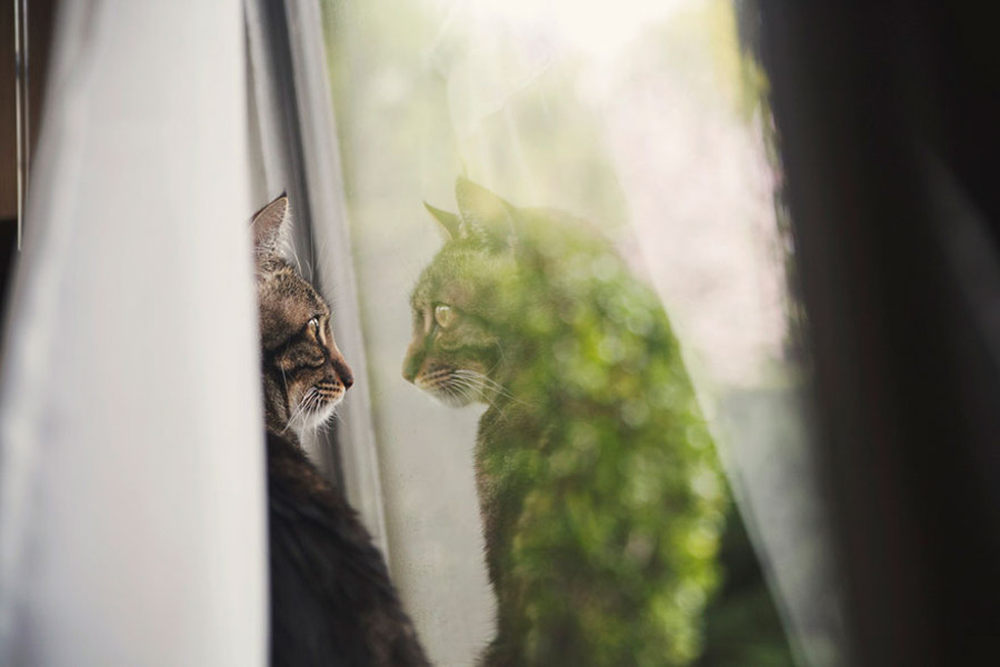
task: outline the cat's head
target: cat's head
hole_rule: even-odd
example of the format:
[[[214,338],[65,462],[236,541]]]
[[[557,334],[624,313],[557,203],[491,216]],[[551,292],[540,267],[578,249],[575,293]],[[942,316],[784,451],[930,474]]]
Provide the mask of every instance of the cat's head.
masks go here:
[[[442,225],[447,237],[445,245],[421,276],[412,294],[413,337],[403,365],[404,378],[444,402],[456,406],[477,402],[489,402],[501,389],[508,349],[506,339],[519,290],[517,283],[519,273],[515,250],[517,209],[484,188],[460,178],[455,188],[459,212],[452,214],[427,205],[430,214]]]
[[[284,251],[290,224],[287,196],[281,195],[254,215],[252,221],[262,354],[262,364],[266,422],[269,430],[281,433],[290,429],[299,434],[307,428],[314,428],[326,422],[353,382],[352,373],[334,341],[330,324],[330,309],[324,300],[307,281],[302,278],[285,257]]]

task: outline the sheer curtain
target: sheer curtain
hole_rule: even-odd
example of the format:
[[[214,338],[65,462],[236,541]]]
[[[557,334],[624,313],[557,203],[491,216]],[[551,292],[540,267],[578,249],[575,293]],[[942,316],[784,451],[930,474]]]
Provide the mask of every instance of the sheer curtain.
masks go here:
[[[0,664],[255,665],[266,659],[266,583],[264,486],[255,310],[246,222],[254,206],[249,195],[245,31],[240,0],[162,0],[145,2],[78,0],[62,3],[21,254],[7,319],[0,386]]]

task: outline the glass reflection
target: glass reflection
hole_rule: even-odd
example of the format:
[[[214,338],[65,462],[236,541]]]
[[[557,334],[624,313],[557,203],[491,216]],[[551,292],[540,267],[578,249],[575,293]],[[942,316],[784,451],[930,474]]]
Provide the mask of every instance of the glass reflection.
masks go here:
[[[339,1],[328,6],[329,51],[369,358],[394,577],[435,662],[471,665],[505,622],[504,585],[498,585],[499,615],[482,554],[510,561],[489,565],[526,583],[561,576],[569,579],[601,563],[640,575],[639,561],[666,563],[671,541],[684,545],[679,570],[618,597],[636,608],[658,609],[659,627],[675,628],[659,647],[677,663],[786,665],[794,657],[816,664],[838,664],[839,623],[823,531],[823,514],[811,480],[807,422],[800,397],[805,376],[792,335],[796,309],[786,290],[792,251],[779,219],[780,174],[772,164],[765,78],[742,50],[736,11],[724,0],[597,4],[412,0],[388,5]],[[556,509],[539,498],[531,511],[550,536],[515,548],[484,544],[476,482],[476,446],[483,399],[512,416],[534,410],[560,435],[551,459],[512,450],[491,464],[510,472],[513,484],[567,485]],[[431,202],[446,229],[464,220],[461,198],[453,205],[455,174],[463,174],[517,205],[505,211],[516,218],[531,205],[549,207],[578,222],[534,225],[527,243],[511,228],[487,240],[493,256],[450,266],[452,280],[432,276],[442,244],[420,202]],[[453,362],[479,345],[451,384],[436,389],[451,405],[435,404],[400,378],[400,359],[410,345],[406,377],[418,379],[421,344],[434,328],[462,340],[439,352]],[[615,598],[574,604],[581,613],[570,620],[565,598],[549,600],[541,583],[530,614],[559,629],[528,641],[524,628],[511,630],[535,650],[555,650],[563,637],[588,633]],[[644,447],[642,434],[656,426],[667,441],[715,443],[720,461],[692,453],[671,478],[672,462],[693,446]],[[610,631],[594,655],[614,656],[633,630]],[[407,296],[436,279],[454,291],[420,298],[413,314]],[[503,248],[528,254],[529,273],[505,270]],[[674,489],[684,488],[676,510],[690,525],[666,528]],[[648,506],[647,532],[622,526]],[[672,410],[688,415],[669,429],[663,416]],[[697,498],[718,493],[735,501],[727,505]],[[542,557],[543,549],[564,550],[565,560]],[[664,303],[674,331],[665,336]],[[633,453],[622,433],[641,441]],[[635,511],[613,513],[604,504]]]

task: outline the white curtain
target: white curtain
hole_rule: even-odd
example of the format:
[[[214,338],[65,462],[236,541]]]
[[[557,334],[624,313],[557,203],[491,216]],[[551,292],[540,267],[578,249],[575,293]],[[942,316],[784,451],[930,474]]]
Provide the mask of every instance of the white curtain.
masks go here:
[[[24,246],[11,295],[0,378],[0,665],[257,665],[267,660],[264,478],[255,313],[247,222],[254,205],[249,196],[244,22],[240,0],[75,0],[62,3],[58,19],[49,88],[31,185]]]

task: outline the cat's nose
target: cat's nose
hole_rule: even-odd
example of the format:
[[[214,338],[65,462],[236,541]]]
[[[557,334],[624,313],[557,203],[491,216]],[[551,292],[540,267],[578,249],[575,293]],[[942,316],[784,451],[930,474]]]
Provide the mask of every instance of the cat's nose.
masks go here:
[[[353,385],[354,381],[353,375],[351,370],[346,363],[346,362],[341,359],[334,359],[333,361],[334,369],[346,389],[348,389]]]
[[[423,355],[416,352],[420,348],[416,348],[415,344],[411,344],[403,364],[403,378],[407,381],[413,383],[418,373],[423,361]]]

